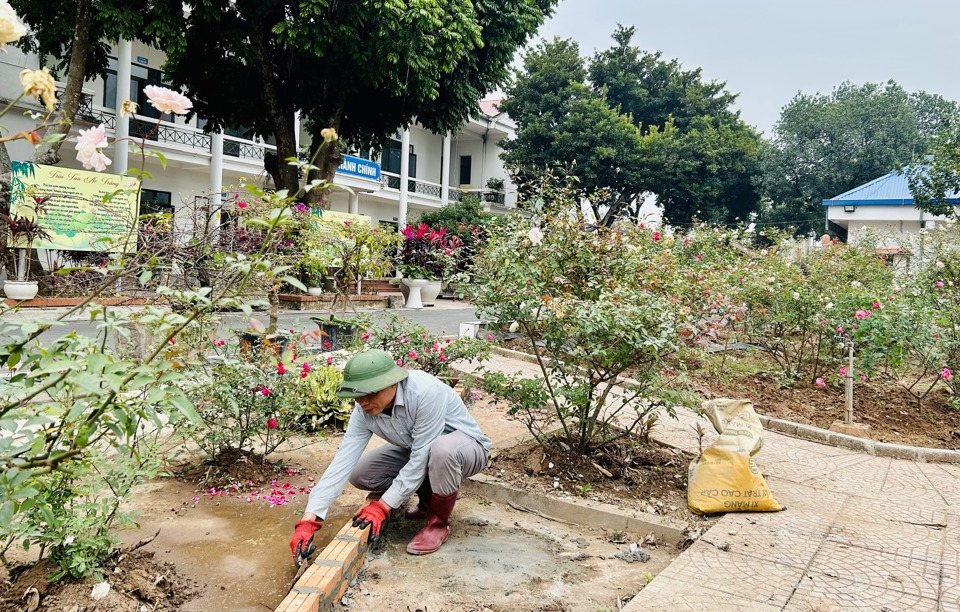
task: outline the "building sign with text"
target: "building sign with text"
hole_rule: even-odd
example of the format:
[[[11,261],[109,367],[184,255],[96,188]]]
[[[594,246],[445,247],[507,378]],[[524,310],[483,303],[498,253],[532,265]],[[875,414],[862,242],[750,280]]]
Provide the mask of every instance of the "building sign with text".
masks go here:
[[[34,248],[88,251],[110,251],[133,250],[137,245],[136,227],[138,207],[139,178],[114,175],[22,162],[13,162],[11,181],[11,211],[20,214],[32,214],[33,207],[26,198],[42,201],[42,210],[37,218],[38,224],[50,235],[50,239],[34,241]]]
[[[379,163],[350,155],[343,155],[344,160],[338,168],[336,172],[339,174],[372,180],[379,181],[381,176],[381,169]]]

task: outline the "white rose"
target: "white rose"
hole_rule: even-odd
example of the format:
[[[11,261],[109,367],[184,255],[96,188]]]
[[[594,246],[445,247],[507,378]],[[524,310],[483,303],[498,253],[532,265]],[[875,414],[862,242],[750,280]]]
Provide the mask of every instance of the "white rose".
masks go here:
[[[6,0],[0,0],[0,49],[3,44],[15,42],[27,33],[26,27],[22,24],[14,10]]]

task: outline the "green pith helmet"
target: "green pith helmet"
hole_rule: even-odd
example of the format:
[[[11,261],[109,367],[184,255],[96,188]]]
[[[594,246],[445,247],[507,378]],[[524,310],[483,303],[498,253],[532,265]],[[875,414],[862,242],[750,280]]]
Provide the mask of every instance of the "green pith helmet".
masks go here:
[[[405,379],[409,372],[396,365],[393,358],[388,352],[377,349],[372,349],[353,356],[347,363],[344,369],[344,376],[336,395],[342,398],[356,398],[371,394],[382,390]]]

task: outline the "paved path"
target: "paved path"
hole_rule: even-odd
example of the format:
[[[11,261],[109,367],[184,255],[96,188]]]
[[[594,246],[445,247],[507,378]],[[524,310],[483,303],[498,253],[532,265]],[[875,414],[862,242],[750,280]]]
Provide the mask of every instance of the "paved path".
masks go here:
[[[657,610],[675,611],[824,612],[863,610],[891,612],[960,612],[960,465],[924,463],[872,456],[767,431],[757,460],[774,495],[788,509],[778,513],[728,513],[622,609],[626,612]],[[710,422],[685,410],[677,420],[663,419],[652,437],[662,442],[697,453],[697,441],[692,426],[698,422],[712,433]],[[486,365],[487,369],[535,374],[537,366],[496,354]],[[712,442],[716,435],[706,438],[705,446]]]
[[[387,310],[373,309],[362,311],[379,322],[386,322],[391,315],[405,316],[422,325],[434,334],[458,335],[460,323],[477,319],[476,310],[465,301],[442,299],[437,301],[436,306],[417,310],[404,308]],[[90,323],[89,314],[68,317],[60,326],[41,334],[40,344],[47,345],[68,332],[74,331],[80,335],[92,337],[99,332],[103,321]],[[329,316],[329,310],[302,311],[282,310],[279,317],[279,329],[295,328],[299,330],[316,329],[316,324],[310,320],[311,316]],[[5,320],[14,321],[44,319],[54,319],[68,312],[70,308],[58,307],[54,308],[27,308],[2,314]],[[224,337],[232,336],[232,330],[247,328],[247,318],[241,313],[222,313],[220,335]],[[265,323],[269,320],[267,312],[256,312],[254,317]],[[141,307],[111,307],[111,309],[130,312],[143,309]],[[354,313],[348,312],[346,318],[352,317]]]

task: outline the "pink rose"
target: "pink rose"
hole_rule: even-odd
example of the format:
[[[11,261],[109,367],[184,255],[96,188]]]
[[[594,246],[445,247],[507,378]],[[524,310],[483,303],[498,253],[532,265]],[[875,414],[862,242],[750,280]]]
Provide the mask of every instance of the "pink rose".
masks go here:
[[[361,335],[361,341],[364,342],[368,341],[371,336],[371,334],[368,330]]]
[[[109,145],[105,135],[105,125],[101,124],[95,127],[84,130],[80,130],[76,146],[77,154],[77,160],[80,161],[85,169],[92,169],[98,172],[104,171],[112,162],[101,150]]]
[[[823,378],[822,377],[818,377],[815,382],[818,387],[822,388],[826,386],[826,384]]]
[[[487,340],[489,341],[493,341],[494,338],[493,338],[492,334],[488,334],[486,337]]]
[[[162,113],[168,112],[175,114],[183,115],[187,114],[192,107],[192,102],[180,93],[164,87],[149,85],[144,88],[144,93],[152,105]]]
[[[941,376],[943,380],[950,380],[952,377],[952,371],[948,368],[944,368],[941,372]]]
[[[839,374],[841,377],[845,377],[847,375],[847,371],[846,368],[841,367],[839,370]]]
[[[241,201],[237,203],[237,207],[241,209],[245,209],[248,206],[246,202]]]
[[[333,357],[328,357],[327,360],[327,364],[328,366],[332,366],[334,361]]]
[[[939,289],[941,289],[944,287],[944,283],[941,281],[937,281],[936,283],[936,287]]]
[[[397,359],[396,361],[396,365],[402,367],[403,365],[403,360],[401,359]]]
[[[416,351],[412,350],[408,353],[408,358],[415,360],[418,358],[418,354]]]
[[[661,235],[659,231],[654,231],[652,237],[653,241],[656,242],[660,241]]]
[[[268,397],[272,395],[272,391],[267,387],[262,387],[259,391],[263,396]]]
[[[267,424],[269,430],[273,430],[274,429],[278,426],[278,421],[274,418],[272,417],[268,419]]]
[[[303,371],[309,373],[312,369],[310,364],[306,362],[304,362],[302,366]]]
[[[283,363],[281,362],[279,363],[278,364],[277,371],[277,375],[281,376],[286,373],[286,369]]]

